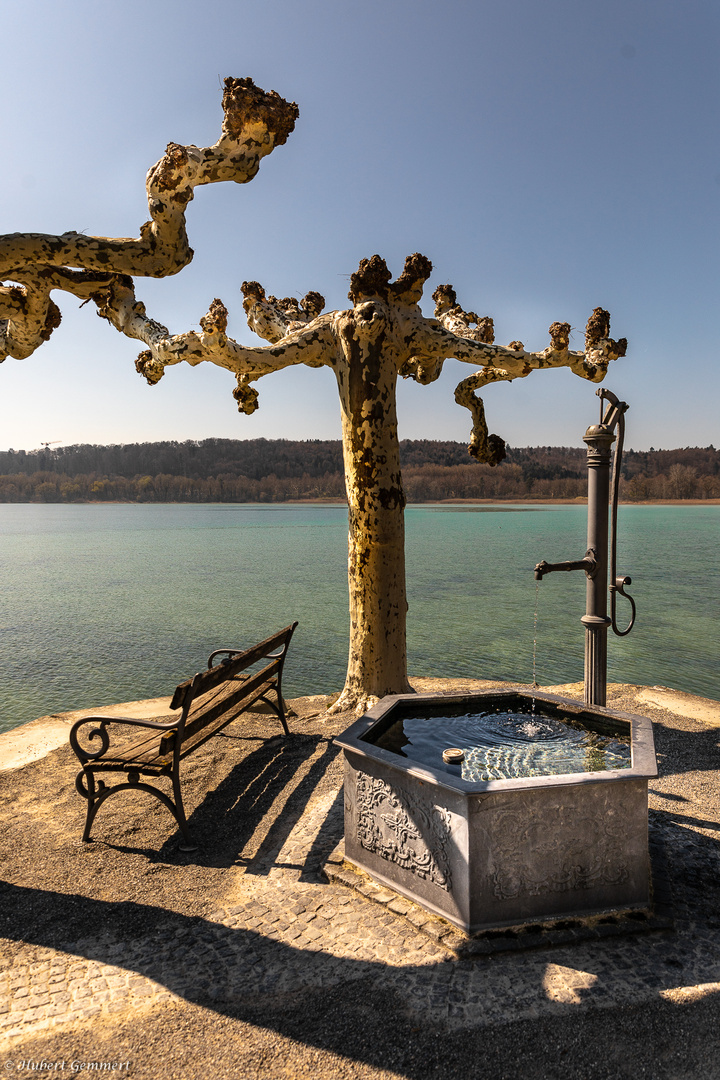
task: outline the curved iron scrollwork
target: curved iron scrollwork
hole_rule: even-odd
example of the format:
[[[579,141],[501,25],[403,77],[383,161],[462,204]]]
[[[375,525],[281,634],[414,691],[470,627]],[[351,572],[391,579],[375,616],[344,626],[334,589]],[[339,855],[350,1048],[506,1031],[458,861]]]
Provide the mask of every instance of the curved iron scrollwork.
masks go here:
[[[92,774],[82,769],[77,775],[75,781],[75,787],[79,794],[84,798],[91,801],[107,787],[102,779],[97,779],[97,792],[95,789],[95,780]]]
[[[101,742],[100,748],[94,753],[82,746],[79,741],[78,734],[83,722],[82,720],[79,724],[75,724],[71,730],[69,740],[72,748],[81,761],[90,761],[99,759],[106,753],[110,745],[110,741],[105,722],[87,732],[83,732],[83,739],[91,741],[99,738]],[[86,722],[96,723],[96,717]]]

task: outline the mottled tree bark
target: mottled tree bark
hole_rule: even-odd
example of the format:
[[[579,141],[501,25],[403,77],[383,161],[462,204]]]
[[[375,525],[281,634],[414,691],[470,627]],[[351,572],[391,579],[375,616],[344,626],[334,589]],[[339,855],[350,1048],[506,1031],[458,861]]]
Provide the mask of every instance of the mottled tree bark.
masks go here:
[[[143,304],[135,304],[131,278],[139,276],[162,277],[175,274],[191,261],[193,255],[185,229],[185,211],[198,185],[227,181],[247,183],[256,175],[261,159],[288,139],[299,110],[273,92],[265,93],[249,79],[227,78],[223,95],[223,120],[221,137],[213,146],[202,148],[169,143],[165,154],[147,174],[146,185],[150,220],[141,227],[139,238],[106,238],[71,232],[60,235],[17,233],[0,237],[0,281],[13,283],[0,285],[0,361],[9,356],[23,359],[32,353],[60,323],[60,311],[49,296],[53,289],[65,290],[84,300],[99,295],[102,314],[124,333],[145,340],[140,329],[145,312]],[[167,330],[155,322],[156,337],[168,335]]]
[[[349,510],[348,575],[350,610],[350,639],[346,683],[335,710],[353,707],[362,711],[386,694],[412,691],[407,679],[404,514],[405,501],[400,468],[396,405],[397,366],[393,359],[387,307],[376,300],[346,313],[337,321],[343,361],[335,364],[341,405],[345,479]]]

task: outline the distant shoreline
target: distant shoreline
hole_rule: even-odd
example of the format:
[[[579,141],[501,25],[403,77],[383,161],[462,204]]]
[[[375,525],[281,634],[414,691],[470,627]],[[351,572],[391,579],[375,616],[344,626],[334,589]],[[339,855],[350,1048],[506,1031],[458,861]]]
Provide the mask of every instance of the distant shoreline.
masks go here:
[[[437,500],[437,503],[459,503],[496,504],[509,503],[516,504],[587,505],[587,496],[571,498],[542,498],[534,499],[530,498],[504,499],[451,499]],[[664,505],[668,506],[709,505],[720,505],[720,498],[712,499],[683,499],[669,500],[665,499],[649,500],[620,500],[620,505],[628,506],[637,505]],[[429,503],[409,503],[406,505],[432,505]]]
[[[320,497],[282,500],[242,500],[222,502],[182,500],[79,500],[71,502],[29,501],[0,503],[0,505],[68,506],[91,505],[130,505],[160,506],[164,505],[183,506],[241,505],[258,506],[289,506],[321,504],[347,505],[347,500],[336,497]],[[587,496],[571,498],[536,498],[523,497],[513,498],[451,498],[422,501],[407,501],[407,506],[458,505],[587,505]],[[699,506],[720,505],[720,498],[703,499],[620,500],[621,506]]]
[[[288,503],[341,503],[345,501],[345,469],[340,440],[213,440],[113,445],[78,445],[31,452],[0,451],[0,502],[89,503]],[[506,447],[506,458],[495,468],[469,457],[466,442],[400,440],[400,460],[404,495],[411,505],[431,503],[501,503],[562,505],[584,500],[587,495],[587,453],[585,447]],[[621,494],[624,503],[686,505],[720,499],[720,451],[711,446],[671,450],[627,451],[623,454]]]

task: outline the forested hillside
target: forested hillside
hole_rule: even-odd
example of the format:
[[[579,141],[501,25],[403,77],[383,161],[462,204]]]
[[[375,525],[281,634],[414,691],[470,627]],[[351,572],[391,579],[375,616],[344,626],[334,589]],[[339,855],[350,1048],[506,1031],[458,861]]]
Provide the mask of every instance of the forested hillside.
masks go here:
[[[0,502],[27,502],[137,501],[142,502],[271,502],[304,499],[344,499],[341,445],[339,441],[239,440],[211,439],[198,442],[163,442],[107,446],[80,445],[33,451],[0,451]],[[408,501],[422,502],[456,498],[480,499],[575,498],[586,495],[585,449],[581,447],[508,448],[507,459],[494,469],[469,458],[465,443],[407,439],[400,444],[403,475]],[[622,494],[629,501],[720,498],[720,452],[711,447],[624,452]]]

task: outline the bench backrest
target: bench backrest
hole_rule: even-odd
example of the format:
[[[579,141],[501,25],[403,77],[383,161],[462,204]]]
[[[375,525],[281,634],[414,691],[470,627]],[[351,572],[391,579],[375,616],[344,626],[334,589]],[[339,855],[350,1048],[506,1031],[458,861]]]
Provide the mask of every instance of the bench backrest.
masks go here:
[[[236,676],[262,659],[269,659],[270,663],[257,672],[242,681],[239,685],[244,696],[276,674],[280,675],[289,643],[297,624],[296,622],[265,639],[260,643],[242,652],[226,649],[217,650],[209,657],[207,670],[180,684],[176,687],[170,706],[171,710],[183,709],[186,716],[193,700],[205,694]],[[214,658],[224,654],[227,658],[216,666],[213,665]]]

